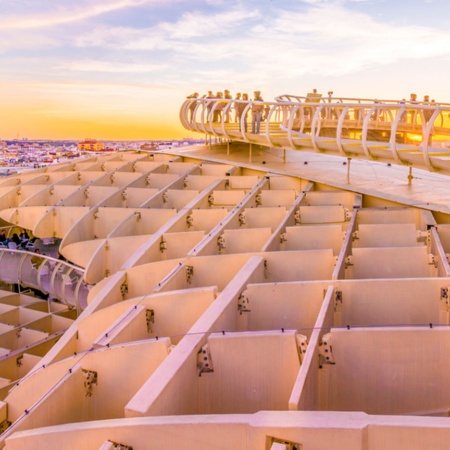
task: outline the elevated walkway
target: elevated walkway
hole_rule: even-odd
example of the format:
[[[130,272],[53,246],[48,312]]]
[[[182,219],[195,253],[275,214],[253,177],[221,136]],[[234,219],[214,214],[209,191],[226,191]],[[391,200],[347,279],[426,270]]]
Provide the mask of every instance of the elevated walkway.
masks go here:
[[[252,101],[229,100],[205,99],[187,99],[183,104],[180,111],[180,119],[184,127],[189,130],[206,134],[210,140],[245,142],[249,144],[249,155],[251,159],[252,144],[262,145],[269,147],[322,153],[346,157],[387,162],[450,174],[450,105],[431,103],[407,103],[403,101],[333,98],[321,99],[320,103],[313,103],[306,97],[282,95],[273,102],[264,102],[266,112],[260,126],[260,133],[252,133]],[[239,105],[245,105],[242,115],[229,122],[224,120]]]
[[[9,284],[18,284],[23,288],[29,288],[36,289],[58,300],[62,303],[74,308],[79,312],[87,306],[87,298],[90,288],[83,280],[84,270],[66,262],[45,255],[19,250],[15,250],[4,248],[0,248],[0,281]]]

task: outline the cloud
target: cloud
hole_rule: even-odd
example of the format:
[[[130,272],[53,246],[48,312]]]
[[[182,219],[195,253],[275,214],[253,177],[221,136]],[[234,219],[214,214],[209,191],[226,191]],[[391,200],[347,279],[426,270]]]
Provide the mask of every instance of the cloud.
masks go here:
[[[372,0],[302,0],[304,3],[316,5],[321,5],[326,4],[330,5],[331,4],[338,5],[342,5],[348,3],[360,3],[369,2]],[[385,1],[383,0],[382,0],[380,1]]]
[[[366,14],[349,10],[342,5],[343,1],[329,0],[306,0],[315,4],[302,11],[275,9],[270,10],[271,17],[266,16],[263,10],[237,5],[229,7],[224,11],[211,14],[204,12],[188,12],[172,22],[165,21],[144,30],[122,27],[101,26],[78,37],[75,44],[81,47],[97,47],[120,50],[131,50],[141,52],[160,50],[168,50],[184,59],[189,58],[198,61],[220,60],[229,57],[244,59],[256,63],[260,61],[266,65],[266,70],[271,70],[266,63],[270,59],[290,60],[295,63],[300,58],[308,57],[307,70],[316,71],[323,68],[323,63],[319,64],[319,55],[325,62],[330,60],[339,71],[361,67],[367,63],[382,64],[401,58],[413,58],[447,54],[446,42],[450,36],[446,31],[440,32],[425,25],[421,26],[392,25],[388,23],[378,22]]]
[[[61,45],[58,55],[42,52],[42,64],[35,63],[34,69],[42,77],[48,72],[56,79],[86,80],[94,78],[99,81],[125,80],[124,74],[130,74],[127,80],[145,83],[157,79],[161,86],[183,87],[189,84],[199,86],[222,85],[226,82],[246,86],[250,81],[260,86],[278,83],[283,87],[306,77],[314,78],[337,77],[364,73],[368,70],[381,70],[385,67],[406,60],[418,61],[424,58],[438,58],[442,61],[450,54],[446,44],[450,38],[450,32],[428,26],[429,21],[418,25],[392,24],[349,7],[347,3],[366,0],[313,0],[289,2],[283,9],[283,2],[255,3],[240,1],[205,7],[205,2],[199,0],[180,8],[172,8],[174,12],[161,8],[156,15],[165,18],[151,26],[114,26],[106,24],[83,26],[69,27],[64,35],[54,40],[54,45]],[[116,0],[90,7],[82,14],[98,14],[102,11],[154,3],[152,0]],[[38,31],[36,41],[46,34]]]
[[[0,29],[28,29],[45,28],[50,26],[61,25],[88,19],[102,14],[126,8],[140,6],[149,3],[160,3],[154,0],[114,0],[112,1],[106,1],[91,3],[85,3],[80,6],[64,8],[60,7],[55,11],[46,13],[27,15],[22,14],[3,18],[0,22]]]
[[[288,75],[300,75],[308,73],[325,76],[325,74],[334,75],[359,72],[369,67],[382,67],[401,60],[418,60],[425,58],[441,57],[450,54],[446,43],[450,38],[450,33],[425,26],[391,24],[377,21],[365,14],[351,11],[339,6],[333,6],[312,8],[305,13],[284,13],[275,18],[267,34],[266,53],[273,55],[271,65],[277,67],[289,67]],[[292,23],[297,25],[294,29]]]
[[[101,47],[131,50],[150,50],[158,48],[171,48],[181,44],[187,40],[203,38],[207,39],[220,36],[227,38],[240,28],[247,25],[249,21],[260,19],[261,15],[256,9],[248,10],[237,6],[237,8],[229,8],[225,11],[214,14],[208,14],[201,12],[186,12],[178,19],[172,22],[163,21],[151,28],[141,29],[122,27],[100,26],[82,35],[76,39],[76,45],[83,47],[96,46]],[[203,42],[207,46],[209,42]]]
[[[126,73],[151,73],[163,70],[168,69],[169,65],[165,64],[137,63],[129,62],[131,63],[126,63],[115,61],[77,60],[79,61],[70,61],[55,67],[56,70],[82,72]]]

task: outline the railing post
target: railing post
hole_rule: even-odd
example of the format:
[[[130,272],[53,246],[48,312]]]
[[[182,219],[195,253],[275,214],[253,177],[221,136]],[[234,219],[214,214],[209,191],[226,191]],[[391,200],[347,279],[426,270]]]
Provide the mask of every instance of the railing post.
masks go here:
[[[410,164],[409,169],[409,173],[407,179],[408,177],[408,185],[412,186],[412,181],[414,177],[413,178],[412,171],[412,167]]]
[[[349,157],[347,157],[347,184],[350,184],[350,170],[351,158]]]

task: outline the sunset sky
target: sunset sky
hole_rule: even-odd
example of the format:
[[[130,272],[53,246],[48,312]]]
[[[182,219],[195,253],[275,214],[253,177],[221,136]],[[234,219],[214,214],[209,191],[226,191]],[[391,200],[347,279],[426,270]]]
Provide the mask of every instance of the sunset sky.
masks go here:
[[[180,106],[188,93],[230,89],[232,93],[261,90],[264,100],[272,100],[278,93],[304,95],[314,87],[323,93],[332,90],[336,96],[393,99],[409,98],[410,92],[417,92],[419,100],[426,94],[440,102],[450,102],[450,0],[188,0],[0,0],[0,139],[22,138],[35,139],[167,139],[196,135],[181,128],[178,116]]]

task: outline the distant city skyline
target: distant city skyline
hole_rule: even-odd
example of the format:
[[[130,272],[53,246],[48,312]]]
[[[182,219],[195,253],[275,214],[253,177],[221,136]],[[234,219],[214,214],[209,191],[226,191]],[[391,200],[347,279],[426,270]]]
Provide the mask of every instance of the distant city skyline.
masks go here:
[[[95,1],[3,0],[0,16],[0,49],[2,60],[0,80],[0,139],[82,139],[89,137],[114,140],[181,139],[187,135],[179,122],[178,113],[184,98],[193,91],[201,93],[230,89],[233,95],[238,91],[252,94],[255,89],[261,90],[264,99],[270,101],[278,94],[305,94],[314,87],[324,94],[332,90],[335,96],[394,99],[409,98],[410,91],[417,93],[419,101],[426,94],[440,102],[450,102],[450,85],[447,79],[450,63],[450,3],[446,0],[413,0],[407,3],[397,0],[248,0],[244,1],[200,0],[111,0]]]

